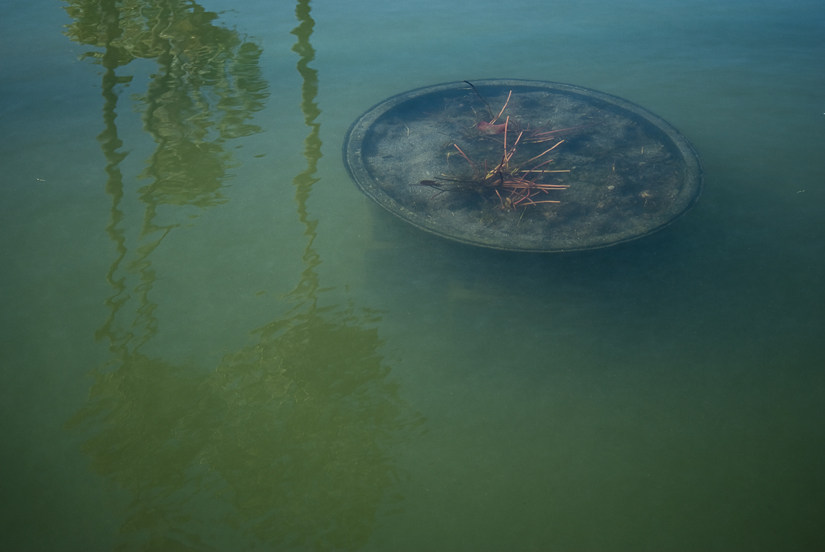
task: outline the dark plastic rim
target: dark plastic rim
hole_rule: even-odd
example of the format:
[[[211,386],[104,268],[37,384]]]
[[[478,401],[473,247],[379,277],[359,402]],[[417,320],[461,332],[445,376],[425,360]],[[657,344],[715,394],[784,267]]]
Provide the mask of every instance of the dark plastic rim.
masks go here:
[[[696,204],[702,192],[704,177],[704,172],[697,150],[686,137],[667,121],[636,104],[617,96],[575,85],[546,81],[518,79],[485,79],[470,81],[477,87],[492,86],[534,87],[538,89],[554,90],[595,99],[627,111],[646,120],[664,133],[678,149],[686,166],[686,178],[693,178],[693,185],[684,187],[690,192],[683,194],[674,202],[672,217],[665,222],[644,232],[607,243],[568,248],[539,248],[502,246],[444,232],[428,223],[425,217],[400,205],[374,183],[361,155],[361,146],[371,127],[380,117],[401,104],[423,96],[467,87],[467,81],[456,81],[418,88],[392,96],[370,108],[351,125],[345,136],[343,148],[343,160],[350,177],[364,194],[392,214],[425,231],[457,242],[488,248],[512,251],[539,252],[557,252],[602,249],[644,237],[665,228],[680,218]]]

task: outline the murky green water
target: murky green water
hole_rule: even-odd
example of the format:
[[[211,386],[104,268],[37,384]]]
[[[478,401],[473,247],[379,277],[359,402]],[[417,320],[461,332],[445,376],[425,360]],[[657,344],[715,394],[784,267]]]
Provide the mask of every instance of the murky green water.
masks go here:
[[[422,2],[184,2],[175,0],[13,1],[3,10],[0,92],[0,287],[0,427],[2,431],[2,549],[7,550],[821,550],[825,545],[825,194],[824,7],[814,1]],[[697,146],[706,167],[706,191],[694,211],[659,234],[603,251],[545,256],[488,251],[450,243],[408,226],[368,202],[349,180],[340,155],[346,129],[363,111],[392,94],[440,82],[498,77],[570,82],[627,98],[669,120]]]

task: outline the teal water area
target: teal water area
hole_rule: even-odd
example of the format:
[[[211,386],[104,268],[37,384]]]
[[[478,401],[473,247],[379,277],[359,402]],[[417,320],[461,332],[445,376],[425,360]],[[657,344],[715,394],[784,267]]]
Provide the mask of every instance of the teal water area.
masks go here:
[[[305,2],[135,0],[7,1],[0,32],[0,409],[0,549],[17,551],[132,550],[597,551],[811,551],[825,548],[825,110],[825,4],[803,0],[508,2]],[[372,204],[350,181],[340,155],[347,128],[362,112],[391,95],[435,83],[488,78],[536,79],[576,84],[625,98],[665,118],[693,142],[705,163],[705,190],[694,210],[655,235],[604,250],[546,255],[500,252],[453,243],[413,228]]]

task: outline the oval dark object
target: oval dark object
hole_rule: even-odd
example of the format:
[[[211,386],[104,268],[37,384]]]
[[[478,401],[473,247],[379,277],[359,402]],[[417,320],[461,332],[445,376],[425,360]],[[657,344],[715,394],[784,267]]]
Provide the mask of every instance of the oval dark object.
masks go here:
[[[495,249],[547,252],[602,248],[644,236],[668,225],[693,207],[701,192],[704,173],[696,150],[678,130],[659,117],[624,99],[576,86],[552,82],[517,80],[484,80],[449,83],[414,90],[389,98],[364,113],[349,129],[344,145],[344,161],[353,180],[365,194],[387,210],[419,228],[461,242]]]

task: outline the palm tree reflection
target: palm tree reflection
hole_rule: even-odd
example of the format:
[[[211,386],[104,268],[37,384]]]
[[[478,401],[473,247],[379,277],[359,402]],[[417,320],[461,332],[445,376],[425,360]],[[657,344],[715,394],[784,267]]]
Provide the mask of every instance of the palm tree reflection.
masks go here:
[[[307,168],[293,179],[298,215],[307,237],[300,280],[291,294],[293,310],[252,332],[251,344],[225,357],[214,370],[175,365],[140,350],[160,330],[149,295],[155,277],[150,256],[176,224],[159,227],[154,222],[157,205],[211,207],[226,200],[219,193],[230,163],[221,145],[227,140],[259,131],[246,121],[262,106],[268,90],[256,66],[261,51],[255,44],[242,42],[233,31],[213,26],[214,16],[193,3],[172,0],[70,1],[68,11],[76,20],[67,33],[76,41],[101,47],[104,53],[89,54],[103,63],[104,131],[99,137],[107,162],[107,191],[112,198],[111,220],[107,230],[118,251],[107,277],[115,293],[106,301],[111,313],[97,335],[109,341],[112,360],[96,372],[88,401],[67,425],[90,432],[84,447],[94,470],[128,492],[131,504],[120,530],[123,550],[193,550],[252,547],[255,543],[292,548],[356,550],[368,541],[380,506],[386,503],[397,476],[390,449],[422,420],[399,398],[397,385],[388,379],[390,368],[379,352],[378,315],[353,306],[319,307],[319,253],[313,248],[317,222],[310,219],[306,207],[321,154],[317,72],[308,66],[315,54],[309,40],[313,27],[308,0],[298,2],[295,48],[303,81],[301,106],[310,131],[304,143]],[[124,266],[129,251],[120,204],[125,192],[119,166],[125,155],[117,132],[115,87],[129,80],[115,72],[137,57],[155,59],[160,66],[142,100],[144,127],[158,145],[144,174],[151,182],[137,192],[146,209],[140,237],[155,233],[157,238],[135,249],[136,259]],[[140,278],[133,289],[137,305],[128,292],[130,275]]]
[[[101,48],[81,56],[95,59],[105,67],[104,91],[132,77],[114,77],[116,70],[138,59],[152,59],[158,64],[146,93],[140,98],[145,129],[155,140],[157,147],[143,176],[152,180],[142,191],[141,200],[151,205],[161,204],[210,206],[225,201],[220,192],[232,159],[222,146],[228,140],[257,133],[261,128],[248,122],[253,113],[262,109],[268,95],[267,84],[261,76],[258,61],[262,51],[255,43],[242,41],[236,31],[213,25],[218,14],[206,11],[196,3],[182,0],[67,0],[67,11],[74,21],[67,29],[67,35],[76,42]]]

